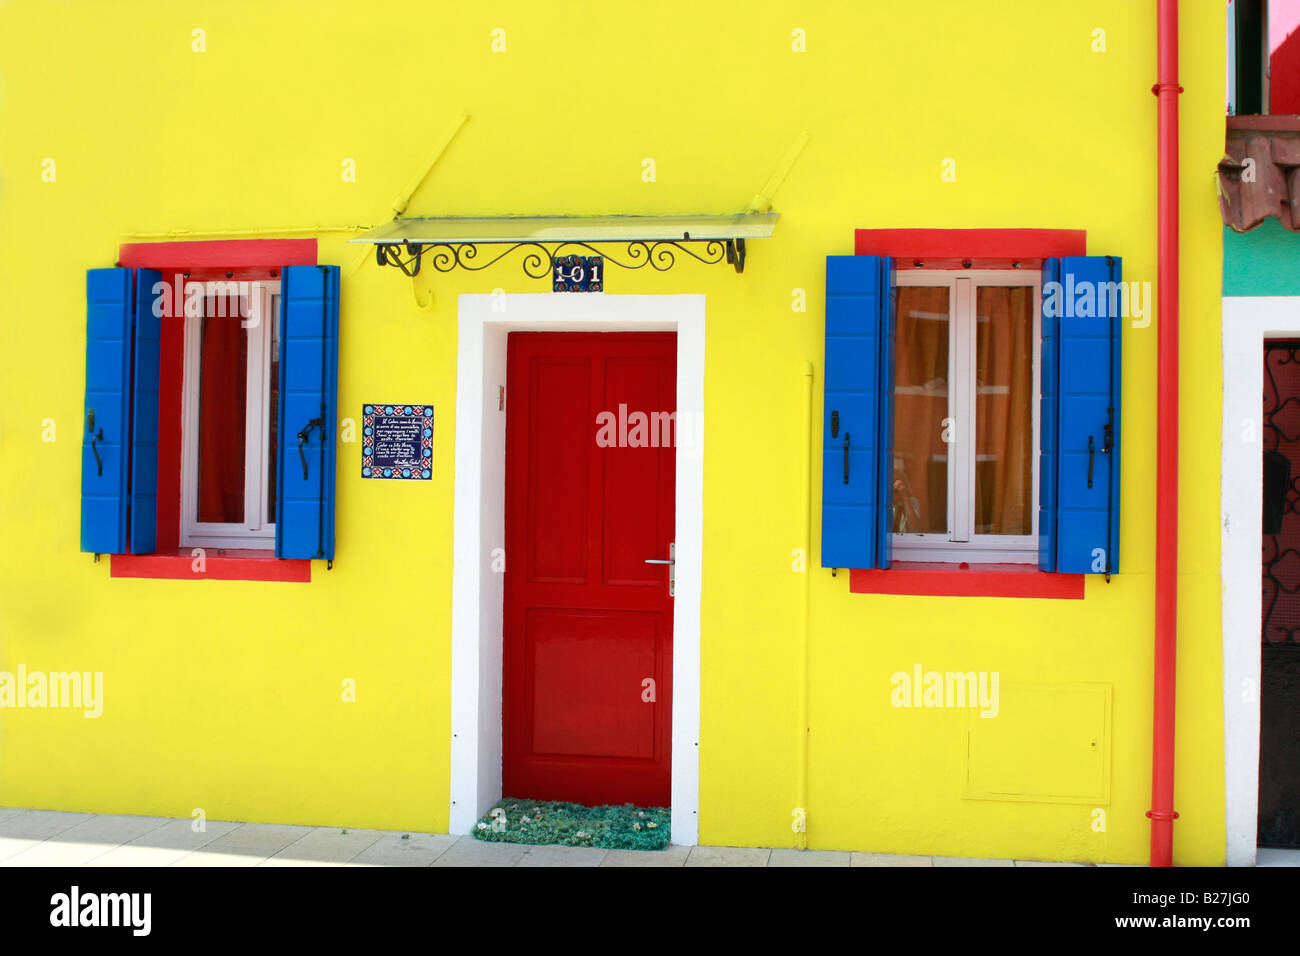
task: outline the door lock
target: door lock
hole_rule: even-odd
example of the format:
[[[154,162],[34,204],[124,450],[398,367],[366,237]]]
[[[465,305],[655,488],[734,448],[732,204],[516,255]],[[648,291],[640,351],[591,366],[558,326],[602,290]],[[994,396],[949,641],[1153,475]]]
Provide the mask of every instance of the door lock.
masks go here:
[[[669,559],[645,559],[645,564],[660,565],[668,565],[668,587],[670,596],[675,596],[675,542],[669,544]]]

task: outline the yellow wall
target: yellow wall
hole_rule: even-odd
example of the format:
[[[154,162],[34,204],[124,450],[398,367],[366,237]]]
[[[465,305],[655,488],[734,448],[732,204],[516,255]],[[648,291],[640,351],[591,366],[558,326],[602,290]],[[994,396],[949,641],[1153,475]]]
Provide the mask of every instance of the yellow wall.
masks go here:
[[[811,140],[775,199],[782,218],[773,239],[753,242],[745,275],[687,263],[664,275],[611,270],[609,293],[704,293],[708,296],[700,832],[706,843],[793,846],[801,577],[790,566],[800,544],[801,367],[813,360],[820,419],[824,256],[851,252],[855,227],[1030,227],[1087,229],[1089,252],[1122,255],[1126,279],[1155,282],[1155,4],[1122,0],[1077,4],[1005,2],[700,4],[506,3],[489,12],[469,4],[103,3],[28,1],[0,5],[0,490],[0,669],[104,671],[105,713],[96,721],[71,711],[0,711],[0,805],[273,821],[440,830],[447,826],[456,293],[545,291],[511,260],[483,273],[434,277],[435,310],[418,312],[407,280],[370,262],[348,277],[357,250],[341,232],[321,235],[321,261],[343,265],[340,415],[355,417],[363,400],[431,401],[438,407],[434,481],[406,486],[361,481],[356,444],[340,449],[335,569],[316,565],[311,585],[122,580],[78,550],[85,268],[111,265],[130,233],[378,223],[462,108],[472,115],[408,210],[411,215],[669,213],[743,210],[801,129]],[[1076,602],[849,595],[847,575],[811,570],[809,845],[820,848],[1144,862],[1147,851],[1150,753],[1156,335],[1154,327],[1124,330],[1122,573]],[[1176,863],[1221,864],[1224,853],[1218,507],[1220,233],[1211,175],[1223,148],[1223,12],[1213,3],[1183,5],[1183,456]],[[1080,681],[1112,686],[1112,731],[1106,832],[1093,832],[1093,805],[963,800],[966,713],[890,707],[890,675],[919,663],[932,670],[997,670],[1006,683]],[[377,628],[365,602],[367,583],[409,573],[422,578],[426,628]],[[343,679],[357,680],[357,703],[340,701]],[[808,312],[791,311],[793,289],[807,290]],[[358,182],[342,182],[341,161],[355,158]],[[206,53],[191,52],[193,28],[206,29]],[[957,182],[941,182],[943,159],[956,159]],[[806,30],[807,52],[791,51],[793,29]],[[40,180],[45,157],[56,160],[56,182]],[[656,160],[657,182],[641,180],[645,157]],[[506,52],[491,52],[495,27],[505,28]],[[1106,52],[1092,53],[1093,29],[1105,29]],[[45,418],[56,420],[57,441],[41,442]]]

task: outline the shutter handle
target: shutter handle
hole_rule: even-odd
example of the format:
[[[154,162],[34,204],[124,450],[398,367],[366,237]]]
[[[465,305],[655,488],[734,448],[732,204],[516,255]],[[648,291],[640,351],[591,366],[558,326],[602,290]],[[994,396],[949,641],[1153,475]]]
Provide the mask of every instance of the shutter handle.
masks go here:
[[[843,481],[845,485],[849,484],[850,478],[850,434],[846,431],[844,436],[843,455]]]
[[[1090,490],[1093,486],[1093,472],[1095,448],[1093,435],[1089,435],[1088,440],[1088,461],[1087,486]]]
[[[94,426],[95,417],[93,407],[87,410],[87,428],[88,432],[91,436],[91,449],[96,461],[97,467],[97,476],[102,476],[102,462],[96,446],[97,440],[103,440],[103,433],[102,426],[96,434]]]
[[[299,441],[298,448],[303,471],[303,476],[304,480],[308,480],[308,468],[304,450],[305,441],[310,437],[311,428],[320,426],[323,441],[324,435],[323,418],[317,418],[312,420],[301,430],[296,434]]]

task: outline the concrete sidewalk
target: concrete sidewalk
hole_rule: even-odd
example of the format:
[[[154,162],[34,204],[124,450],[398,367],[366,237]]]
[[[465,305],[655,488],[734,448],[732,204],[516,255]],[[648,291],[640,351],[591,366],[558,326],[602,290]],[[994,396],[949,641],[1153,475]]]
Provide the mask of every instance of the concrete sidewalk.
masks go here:
[[[0,808],[0,866],[629,866],[922,866],[1078,866],[1082,864],[782,849],[700,846],[691,848],[676,846],[657,852],[485,843],[466,836],[388,831],[208,821],[202,833],[194,832],[192,819],[121,816]],[[1298,851],[1261,851],[1260,865],[1297,865]],[[1288,862],[1264,861],[1267,853]]]

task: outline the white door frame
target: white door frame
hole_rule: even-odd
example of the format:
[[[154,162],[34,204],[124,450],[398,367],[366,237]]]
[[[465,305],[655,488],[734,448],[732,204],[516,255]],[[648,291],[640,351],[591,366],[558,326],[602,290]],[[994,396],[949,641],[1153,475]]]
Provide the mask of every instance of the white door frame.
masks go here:
[[[675,542],[677,563],[673,624],[671,827],[673,844],[692,845],[698,843],[701,559],[703,512],[703,433],[705,302],[704,295],[609,295],[597,293],[495,294],[459,295],[452,618],[451,745],[449,833],[465,835],[502,794],[502,680],[504,575],[499,570],[504,552],[505,467],[505,411],[499,407],[499,389],[506,384],[506,342],[510,331],[675,331],[677,335],[677,425]]]
[[[1221,550],[1226,810],[1226,861],[1229,866],[1252,866],[1256,864],[1259,763],[1261,660],[1261,581],[1263,448],[1262,407],[1264,341],[1268,338],[1300,338],[1300,297],[1223,297],[1223,418],[1222,427]]]

